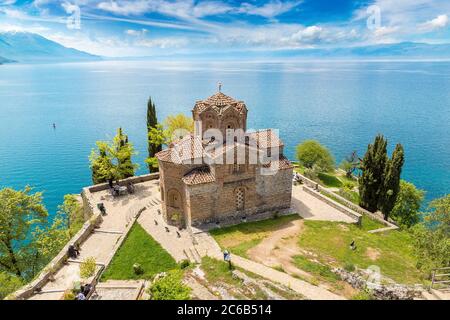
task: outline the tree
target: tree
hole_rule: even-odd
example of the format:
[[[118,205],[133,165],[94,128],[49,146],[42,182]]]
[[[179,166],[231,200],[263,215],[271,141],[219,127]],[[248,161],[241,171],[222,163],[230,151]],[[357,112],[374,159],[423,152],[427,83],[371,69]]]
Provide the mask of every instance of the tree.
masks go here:
[[[345,171],[348,178],[352,178],[353,177],[353,173],[359,168],[360,162],[356,152],[355,150],[351,155],[347,156],[340,164],[340,168]]]
[[[23,284],[23,281],[18,277],[13,275],[6,272],[0,271],[0,300],[2,300],[7,297],[10,293],[14,292],[20,288]]]
[[[92,150],[89,158],[91,165],[90,165],[92,173],[92,180],[94,184],[104,183],[110,179],[115,179],[114,174],[112,160],[108,153],[109,153],[109,147],[107,142],[103,141],[97,141],[96,143],[98,150]]]
[[[42,192],[31,193],[33,188],[27,186],[22,190],[17,191],[10,188],[5,188],[0,191],[0,271],[5,271],[13,274],[21,278],[31,277],[27,273],[28,267],[27,265],[34,253],[32,250],[33,243],[27,238],[32,231],[40,224],[46,224],[48,214],[42,202]]]
[[[135,171],[138,167],[137,165],[132,163],[132,156],[136,154],[132,145],[128,140],[128,136],[123,133],[122,128],[119,128],[117,134],[113,139],[112,147],[111,145],[110,149],[110,153],[112,157],[113,161],[113,170],[115,173],[116,179],[123,179],[134,176]]]
[[[446,267],[450,267],[450,194],[431,202],[428,208],[428,212],[424,214],[424,222],[417,225],[413,228],[413,243],[414,251],[418,259],[418,267],[424,271],[429,272],[434,268]]]
[[[156,126],[151,128],[150,129],[148,133],[148,141],[150,146],[150,143],[153,147],[155,151],[158,150],[160,151],[162,149],[162,145],[166,143],[166,138],[163,127],[161,124],[156,124]],[[149,167],[150,172],[157,172],[158,170],[158,162],[156,156],[155,158],[156,153],[156,151],[153,156],[148,157],[145,161]]]
[[[98,150],[93,149],[89,158],[91,165],[93,183],[95,184],[107,182],[109,180],[115,180],[127,178],[133,176],[139,165],[132,163],[132,156],[136,154],[133,146],[128,140],[128,136],[124,134],[121,128],[119,128],[117,134],[111,143],[104,141],[97,141],[96,143]]]
[[[409,228],[418,223],[420,219],[420,215],[419,211],[425,195],[424,191],[416,188],[414,184],[401,180],[400,183],[400,189],[394,206],[392,210],[390,215],[392,219],[398,223],[401,227]]]
[[[369,144],[367,151],[362,161],[361,166],[362,174],[359,180],[360,206],[371,212],[375,212],[378,208],[380,194],[383,184],[383,178],[385,173],[386,163],[388,159],[387,154],[387,142],[382,135],[377,135],[373,144]]]
[[[64,196],[64,200],[63,204],[58,206],[58,214],[65,220],[65,224],[69,231],[70,237],[74,236],[81,228],[85,222],[83,209],[76,195],[70,194]]]
[[[162,146],[164,142],[164,139],[158,139],[156,134],[162,133],[162,125],[158,124],[156,112],[156,106],[152,101],[150,96],[147,105],[147,121],[148,143],[148,159],[154,158],[157,153],[162,150]],[[149,167],[150,172],[158,172],[158,166],[154,166],[154,162],[150,162],[150,163],[146,161]]]
[[[400,188],[400,180],[401,172],[404,162],[404,151],[402,145],[397,144],[395,149],[392,155],[392,159],[389,159],[386,163],[385,171],[383,176],[383,180],[382,189],[380,190],[380,194],[378,207],[384,215],[384,219],[387,220],[396,202],[397,198]]]
[[[51,225],[38,226],[32,233],[31,243],[33,254],[32,258],[29,263],[30,270],[33,275],[37,273],[41,268],[48,264],[55,255],[57,255],[64,246],[71,238],[70,232],[68,228],[66,217],[59,211],[54,218]]]
[[[428,228],[433,230],[440,231],[447,237],[450,237],[450,194],[448,194],[441,198],[431,201],[428,208],[429,212],[426,214],[424,219],[426,223]]]
[[[183,137],[189,133],[193,133],[194,129],[194,123],[192,118],[188,117],[183,114],[178,114],[174,116],[169,116],[165,119],[164,124],[165,128],[165,136],[169,143],[170,142],[179,139]]]
[[[314,169],[318,172],[328,172],[334,170],[334,159],[329,150],[318,142],[314,140],[307,140],[302,143],[298,145],[296,151],[298,160],[300,164],[309,169]]]

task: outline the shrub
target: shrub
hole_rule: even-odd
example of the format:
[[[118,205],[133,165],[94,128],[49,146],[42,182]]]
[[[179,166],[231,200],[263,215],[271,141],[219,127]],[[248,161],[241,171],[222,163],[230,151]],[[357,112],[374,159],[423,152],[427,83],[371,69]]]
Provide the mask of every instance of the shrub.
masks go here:
[[[74,290],[67,289],[69,290],[64,291],[63,300],[75,300],[76,297],[73,291]]]
[[[190,298],[191,288],[190,288],[182,283],[183,272],[175,270],[167,273],[165,277],[155,280],[153,284],[150,286],[149,291],[152,300],[189,300]]]
[[[304,176],[305,176],[310,179],[314,181],[316,181],[318,180],[318,176],[316,171],[314,169],[310,168],[306,168],[304,171]]]
[[[90,277],[94,275],[96,268],[96,262],[95,258],[91,257],[87,258],[80,264],[80,276],[85,279]]]
[[[190,266],[190,261],[186,259],[185,259],[181,261],[180,264],[180,269],[185,269]]]
[[[349,271],[347,272],[351,272],[355,271],[355,267],[354,264],[350,263],[345,263],[344,266],[344,270]]]
[[[4,299],[6,297],[11,293],[17,290],[23,285],[22,281],[19,277],[9,274],[5,272],[0,272],[0,300]]]
[[[142,268],[141,264],[137,263],[134,263],[133,266],[133,270],[136,275],[140,275],[144,273],[144,269]]]
[[[359,292],[351,297],[351,300],[374,300],[374,298],[373,296],[368,289],[364,289]]]

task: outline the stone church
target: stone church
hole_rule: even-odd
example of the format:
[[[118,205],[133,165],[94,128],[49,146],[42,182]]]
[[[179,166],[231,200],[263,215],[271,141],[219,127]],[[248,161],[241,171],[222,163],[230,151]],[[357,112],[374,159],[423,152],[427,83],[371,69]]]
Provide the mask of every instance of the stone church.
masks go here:
[[[234,221],[262,213],[274,212],[291,207],[291,199],[293,166],[283,154],[284,145],[274,130],[270,129],[254,131],[247,131],[247,107],[243,101],[238,101],[222,93],[219,88],[219,92],[205,100],[197,101],[192,111],[195,127],[194,133],[186,135],[170,144],[168,148],[156,154],[160,170],[160,188],[163,214],[166,221],[170,224],[182,226],[197,226],[207,223],[219,223],[227,220]]]

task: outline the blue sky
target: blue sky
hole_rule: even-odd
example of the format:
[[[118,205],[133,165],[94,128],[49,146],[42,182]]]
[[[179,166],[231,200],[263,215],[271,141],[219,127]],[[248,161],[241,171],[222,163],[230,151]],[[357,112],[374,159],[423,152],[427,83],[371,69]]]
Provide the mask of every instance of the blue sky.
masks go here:
[[[0,31],[27,31],[37,33],[70,47],[105,56],[134,56],[170,54],[211,54],[215,52],[240,51],[267,51],[312,48],[343,47],[410,41],[433,43],[450,43],[450,0],[444,0],[249,0],[245,1],[223,0],[71,0],[64,1],[43,0],[0,0]],[[80,25],[77,24],[76,15],[80,12]]]

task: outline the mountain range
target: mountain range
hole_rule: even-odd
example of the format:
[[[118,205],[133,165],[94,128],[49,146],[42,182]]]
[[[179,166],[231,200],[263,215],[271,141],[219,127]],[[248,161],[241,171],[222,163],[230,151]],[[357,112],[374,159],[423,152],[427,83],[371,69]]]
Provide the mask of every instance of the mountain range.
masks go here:
[[[102,58],[85,52],[70,48],[65,47],[58,43],[50,40],[44,37],[34,33],[22,32],[4,32],[0,34],[0,63],[14,62],[27,63],[40,63],[61,62],[92,61],[99,60]]]
[[[177,54],[170,51],[163,55],[144,57],[134,57],[114,58],[124,60],[135,59],[166,59],[173,60],[177,59],[198,60],[225,60],[284,59],[359,59],[424,59],[450,59],[450,44],[432,44],[409,42],[401,42],[401,43],[339,48],[304,49],[252,51],[225,51],[212,54],[211,52],[183,54]],[[40,63],[63,62],[92,61],[108,59],[71,48],[68,48],[37,34],[25,32],[0,32],[0,64],[15,62],[24,63]]]

